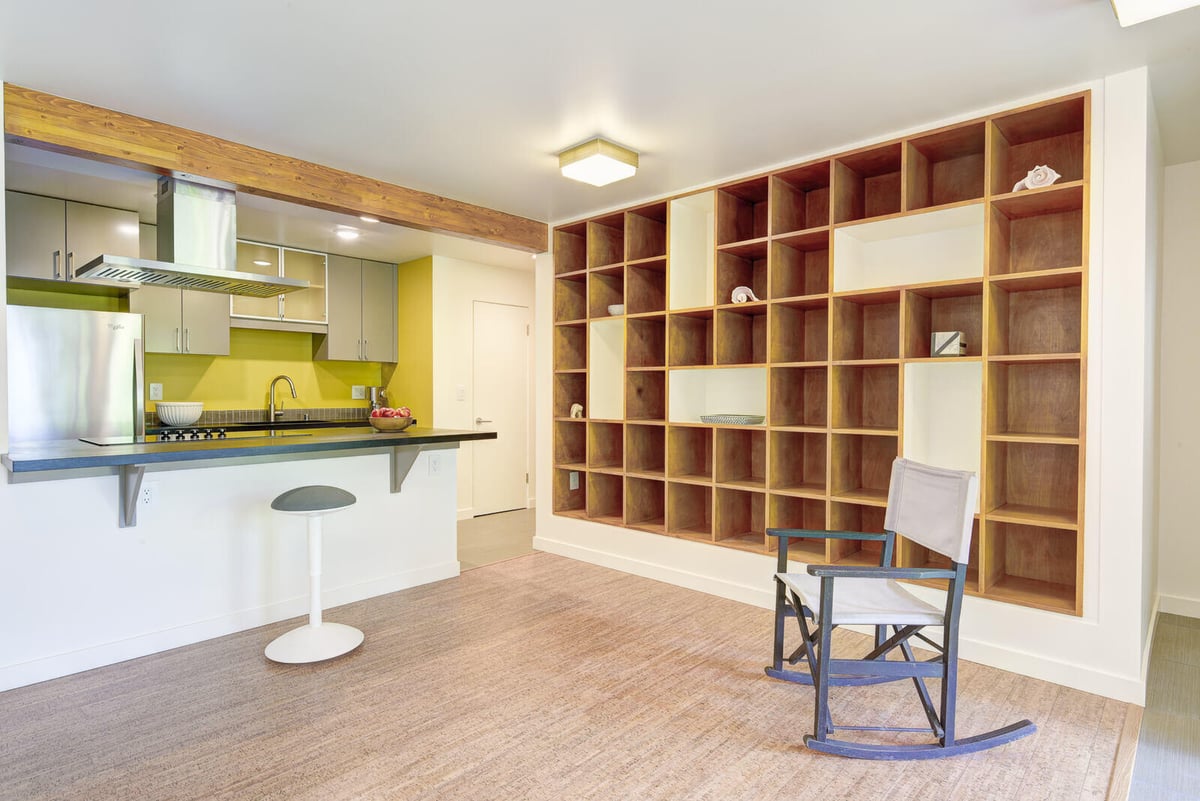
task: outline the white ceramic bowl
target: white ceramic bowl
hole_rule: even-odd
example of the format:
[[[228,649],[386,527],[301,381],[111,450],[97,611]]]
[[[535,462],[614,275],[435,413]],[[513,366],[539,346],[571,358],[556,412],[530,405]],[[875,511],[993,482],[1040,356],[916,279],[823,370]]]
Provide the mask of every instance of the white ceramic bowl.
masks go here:
[[[194,424],[201,416],[203,409],[203,402],[165,402],[159,401],[156,405],[156,412],[161,422],[168,426],[186,426]]]
[[[607,309],[610,315],[615,316],[623,315],[625,312],[625,308],[624,304],[616,304],[607,306]]]

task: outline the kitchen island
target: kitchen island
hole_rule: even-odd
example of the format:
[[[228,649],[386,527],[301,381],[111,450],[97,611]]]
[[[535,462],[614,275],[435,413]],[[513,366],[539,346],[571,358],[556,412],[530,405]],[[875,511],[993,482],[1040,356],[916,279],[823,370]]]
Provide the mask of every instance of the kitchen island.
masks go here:
[[[403,433],[385,433],[361,426],[292,430],[227,439],[100,446],[74,442],[13,446],[2,458],[10,479],[0,487],[5,523],[0,536],[10,570],[4,593],[20,601],[22,613],[12,618],[0,667],[0,690],[184,645],[300,615],[307,609],[306,544],[302,520],[270,511],[270,500],[288,489],[309,484],[334,484],[354,494],[358,502],[328,521],[323,599],[331,620],[339,620],[338,605],[457,576],[457,452],[461,443],[495,438],[495,433],[414,427]],[[382,622],[343,618],[372,635]],[[121,525],[125,516],[136,520],[136,527]],[[130,492],[135,479],[146,492]]]

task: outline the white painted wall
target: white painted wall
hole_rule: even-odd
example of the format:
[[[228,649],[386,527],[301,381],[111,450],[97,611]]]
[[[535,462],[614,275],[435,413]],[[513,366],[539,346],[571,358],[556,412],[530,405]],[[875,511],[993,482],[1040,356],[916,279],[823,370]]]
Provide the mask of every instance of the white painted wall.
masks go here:
[[[1148,85],[1145,67],[1083,86],[1065,87],[1038,97],[1004,99],[991,108],[971,110],[958,118],[927,122],[918,131],[1086,88],[1093,90],[1089,338],[1084,614],[1080,618],[973,598],[966,599],[962,645],[965,658],[1139,704],[1144,699],[1142,585],[1143,534],[1148,455],[1144,442],[1148,395],[1139,379],[1147,374],[1148,337],[1154,331],[1147,294],[1153,291],[1153,281],[1147,277]],[[766,607],[773,604],[772,558],[554,516],[548,503],[538,509],[535,547]],[[551,338],[537,343],[539,494],[549,497],[551,476]],[[552,263],[544,256],[537,263],[538,323],[545,330],[552,325]],[[763,655],[768,654],[770,631],[763,630]],[[797,154],[797,163],[828,154]]]
[[[1161,410],[1160,469],[1157,504],[1161,531],[1158,565],[1162,611],[1200,617],[1200,538],[1196,534],[1195,512],[1187,500],[1194,495],[1200,476],[1196,455],[1200,453],[1200,411],[1196,402],[1200,394],[1200,372],[1197,368],[1197,348],[1200,344],[1200,318],[1194,305],[1200,291],[1200,161],[1171,166],[1165,169],[1163,206],[1161,391],[1159,405]]]
[[[433,426],[467,430],[474,430],[473,325],[473,305],[476,300],[528,307],[533,320],[534,280],[532,271],[507,269],[439,256],[433,256]],[[460,519],[472,517],[473,472],[472,443],[463,443],[459,452],[457,510]],[[534,489],[536,485],[534,443],[531,435],[527,458],[530,475],[528,506],[535,506]],[[532,326],[529,348],[531,366],[534,341],[538,330],[551,331],[552,326]],[[531,400],[533,396],[534,371],[530,369],[527,376]],[[528,431],[534,431],[533,406],[531,401]],[[464,387],[464,400],[456,400],[456,388]]]
[[[1143,470],[1143,526],[1141,632],[1143,651],[1142,667],[1144,679],[1149,662],[1149,654],[1158,607],[1158,554],[1160,541],[1158,492],[1160,463],[1161,411],[1159,403],[1161,371],[1161,293],[1162,273],[1161,250],[1162,228],[1163,157],[1158,121],[1152,95],[1147,95],[1147,174],[1145,241],[1146,286],[1144,295],[1146,332],[1144,345]]]

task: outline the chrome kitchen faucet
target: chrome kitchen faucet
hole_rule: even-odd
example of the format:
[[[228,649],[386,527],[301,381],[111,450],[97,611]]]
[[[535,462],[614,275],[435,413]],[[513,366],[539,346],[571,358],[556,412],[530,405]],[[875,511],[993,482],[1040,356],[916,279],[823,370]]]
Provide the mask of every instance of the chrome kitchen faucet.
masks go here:
[[[270,383],[269,396],[269,422],[273,424],[276,420],[277,412],[282,410],[282,403],[277,407],[275,399],[275,394],[277,382],[282,379],[288,383],[293,399],[298,397],[293,380],[287,375],[282,374],[275,377]]]

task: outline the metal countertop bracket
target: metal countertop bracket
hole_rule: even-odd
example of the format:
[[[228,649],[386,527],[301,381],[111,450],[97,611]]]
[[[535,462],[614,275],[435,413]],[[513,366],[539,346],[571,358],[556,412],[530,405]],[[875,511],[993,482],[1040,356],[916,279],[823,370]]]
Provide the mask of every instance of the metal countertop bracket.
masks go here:
[[[420,453],[424,448],[423,444],[392,447],[391,458],[391,468],[390,473],[391,485],[390,489],[391,493],[400,493],[403,483]]]
[[[146,465],[122,465],[119,469],[119,528],[133,527],[137,526],[137,506]]]

